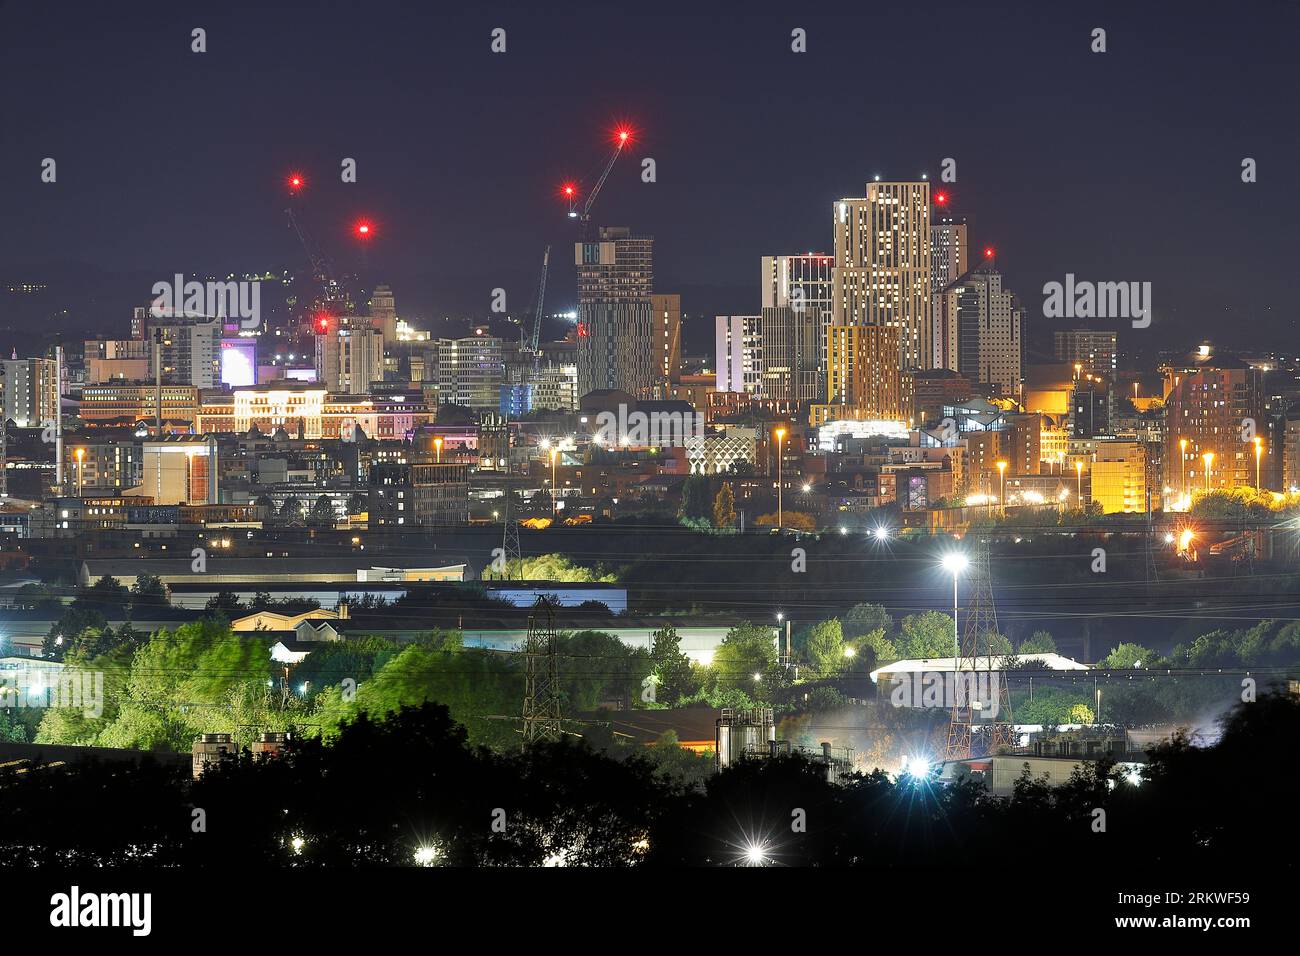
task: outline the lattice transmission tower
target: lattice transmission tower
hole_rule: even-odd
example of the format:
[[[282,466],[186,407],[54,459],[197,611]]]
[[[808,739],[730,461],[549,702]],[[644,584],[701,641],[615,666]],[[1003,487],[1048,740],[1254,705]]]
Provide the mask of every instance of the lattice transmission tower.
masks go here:
[[[955,663],[953,687],[954,694],[945,756],[947,760],[966,759],[975,755],[975,748],[990,754],[1015,743],[1009,692],[1003,670],[993,671],[994,655],[991,640],[998,630],[991,578],[989,543],[987,539],[975,543],[969,574],[970,587],[959,657]],[[981,650],[986,660],[984,689],[997,700],[980,700],[981,709],[997,706],[993,720],[975,725],[973,692],[979,675]],[[979,748],[972,747],[976,737],[981,738]]]
[[[561,725],[562,721],[559,694],[558,665],[553,604],[543,599],[538,602],[535,615],[530,615],[527,640],[524,648],[526,661],[526,686],[522,714],[524,743],[528,744],[539,740],[558,740],[562,733]]]

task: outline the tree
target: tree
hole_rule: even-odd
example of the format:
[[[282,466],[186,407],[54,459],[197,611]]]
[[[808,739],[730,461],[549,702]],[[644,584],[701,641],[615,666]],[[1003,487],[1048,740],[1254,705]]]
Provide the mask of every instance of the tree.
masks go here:
[[[289,523],[300,522],[303,517],[303,505],[299,500],[292,498],[288,498],[281,507],[278,516],[280,520]]]
[[[333,524],[335,517],[333,504],[327,495],[320,495],[313,505],[310,514],[311,523],[323,525]]]
[[[709,479],[705,475],[691,474],[684,479],[681,490],[681,504],[679,510],[679,517],[690,519],[707,521],[711,517],[712,507],[709,493],[711,485]]]
[[[168,589],[158,576],[147,574],[143,574],[138,576],[130,591],[132,598],[132,605],[133,611],[143,608],[151,608],[167,607],[169,603]]]
[[[939,612],[929,611],[919,615],[910,615],[903,620],[897,649],[903,658],[914,659],[953,657],[955,636],[953,617]]]
[[[1068,714],[1068,722],[1074,724],[1090,724],[1094,722],[1095,718],[1093,711],[1087,704],[1081,703],[1076,703],[1070,707]]]
[[[767,699],[769,692],[765,680],[777,665],[776,636],[771,626],[744,623],[731,629],[715,651],[712,666],[718,688],[742,689],[756,698]]]
[[[713,507],[713,521],[716,528],[730,528],[736,522],[736,514],[734,504],[734,494],[729,483],[723,482],[714,500]]]
[[[1155,652],[1135,643],[1121,643],[1116,647],[1099,663],[1102,667],[1110,669],[1133,668],[1142,665],[1150,666],[1159,656]]]
[[[860,603],[852,607],[842,619],[843,632],[846,639],[851,640],[879,630],[886,635],[892,633],[894,624],[893,619],[882,605],[869,603]]]
[[[844,664],[844,641],[841,623],[837,618],[816,623],[810,630],[807,639],[807,647],[810,663],[817,676],[828,677],[838,672]]]
[[[690,658],[681,651],[680,639],[673,625],[667,625],[653,632],[650,657],[657,683],[656,702],[674,705],[683,697],[693,694],[697,689]]]
[[[366,496],[354,492],[349,498],[347,504],[347,510],[350,515],[355,515],[366,511],[368,507]]]
[[[1053,636],[1047,630],[1037,630],[1020,644],[1018,651],[1021,656],[1032,653],[1054,653],[1058,650]]]
[[[81,589],[72,605],[74,608],[91,611],[97,611],[106,617],[122,617],[125,613],[125,607],[129,598],[128,589],[115,578],[106,575],[97,580],[91,587]]]
[[[873,657],[872,664],[876,666],[898,660],[902,658],[894,643],[886,637],[886,632],[879,628],[855,640],[860,656],[865,648]]]
[[[239,600],[236,593],[228,589],[222,589],[210,598],[205,606],[205,612],[223,614],[229,619],[233,619],[244,612],[244,607]]]

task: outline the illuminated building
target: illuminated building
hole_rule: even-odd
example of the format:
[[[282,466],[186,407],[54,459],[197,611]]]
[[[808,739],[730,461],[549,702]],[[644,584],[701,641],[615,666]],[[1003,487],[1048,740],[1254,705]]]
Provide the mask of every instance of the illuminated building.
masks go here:
[[[667,397],[668,386],[677,379],[681,360],[681,323],[682,319],[680,294],[651,294],[652,339],[655,352],[656,372],[659,379],[660,397]]]
[[[1002,287],[1002,275],[989,267],[969,273],[945,288],[934,298],[939,314],[936,325],[943,335],[935,350],[941,355],[943,367],[954,369],[970,381],[995,386],[1002,395],[1016,396],[1022,380],[1022,349],[1021,332],[1023,309],[1017,307],[1012,293]]]
[[[505,379],[502,340],[476,329],[477,334],[457,339],[439,339],[437,345],[438,368],[437,373],[438,403],[464,406],[479,411],[497,411],[500,406],[501,388]]]
[[[833,270],[834,260],[832,256],[809,253],[804,255],[762,256],[761,305],[763,309],[789,307],[797,311],[801,308],[816,317],[816,325],[819,330],[816,351],[817,370],[825,374],[826,338],[827,330],[833,319]]]
[[[1214,454],[1209,467],[1209,488],[1254,487],[1256,465],[1254,435],[1266,436],[1267,420],[1262,370],[1230,356],[1215,359],[1207,352],[1198,361],[1175,368],[1166,368],[1165,433],[1164,473],[1172,484],[1186,480],[1186,488],[1174,488],[1178,494],[1199,492],[1207,486],[1205,454]],[[1180,440],[1186,440],[1186,448],[1180,448]],[[1247,423],[1253,423],[1253,434]]]
[[[1147,468],[1145,444],[1140,440],[1097,440],[1093,460],[1090,465],[1091,477],[1091,500],[1100,504],[1104,513],[1124,513],[1145,512],[1147,508]]]
[[[200,388],[211,388],[220,385],[221,341],[224,320],[218,318],[164,318],[151,320],[152,344],[158,351],[163,383],[179,385],[190,385]]]
[[[337,394],[367,394],[373,382],[384,381],[384,336],[365,319],[352,316],[336,317],[322,317],[316,320],[315,349],[315,364],[318,382],[329,392]]]
[[[900,370],[926,368],[932,363],[931,324],[930,184],[922,182],[867,182],[865,198],[845,198],[833,203],[834,255],[833,326],[881,326],[897,330],[899,353],[896,365]]]
[[[763,367],[763,356],[761,326],[761,316],[731,315],[715,317],[717,376],[715,392],[745,393],[752,396],[760,396]]]
[[[217,447],[214,440],[186,440],[144,441],[141,492],[152,498],[154,504],[214,504],[218,502],[217,483]]]
[[[11,420],[20,427],[38,427],[54,421],[58,413],[60,393],[55,360],[42,358],[4,360],[0,367],[3,377],[3,414],[5,420]]]
[[[147,384],[113,383],[113,384],[86,385],[83,389],[80,416],[86,426],[131,425],[144,421],[152,426],[156,413],[156,386]],[[189,385],[164,385],[162,389],[162,417],[165,422],[182,423],[187,429],[197,420],[199,413],[199,388]]]
[[[575,243],[579,301],[577,335],[578,396],[597,390],[618,388],[638,399],[650,397],[660,373],[660,351],[655,348],[652,311],[653,262],[653,238],[632,236],[626,227],[600,227],[599,240]]]
[[[890,326],[848,326],[834,325],[827,331],[827,404],[811,406],[811,423],[814,427],[833,420],[907,420],[901,377],[897,362],[899,330]]]
[[[762,346],[762,369],[758,394],[765,399],[780,401],[807,402],[822,399],[823,381],[820,371],[822,360],[818,354],[821,332],[818,314],[811,310],[798,311],[788,306],[763,308],[759,323]]]

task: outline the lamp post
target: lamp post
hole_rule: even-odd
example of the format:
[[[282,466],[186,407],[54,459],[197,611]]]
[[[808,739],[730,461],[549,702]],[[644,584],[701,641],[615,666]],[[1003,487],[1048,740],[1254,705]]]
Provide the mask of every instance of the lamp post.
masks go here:
[[[1005,517],[1005,470],[1008,464],[1006,461],[999,461],[995,463],[998,469],[1000,478],[1000,494],[999,499],[1000,515]]]
[[[1077,487],[1077,492],[1080,503],[1080,507],[1082,508],[1084,504],[1082,492],[1082,477],[1083,464],[1081,460],[1076,460],[1075,467],[1076,467]]]
[[[956,672],[960,655],[958,620],[958,577],[968,566],[969,562],[965,555],[960,552],[955,551],[946,555],[942,560],[943,567],[951,573],[953,579],[954,641],[954,670]]]
[[[558,516],[558,503],[557,494],[558,494],[556,473],[559,449],[555,447],[551,447],[550,452],[552,475],[552,495],[553,519]]]
[[[439,436],[434,438],[434,442],[437,458],[437,463],[441,464],[441,452],[443,444],[443,438]]]
[[[1215,454],[1214,452],[1205,452],[1202,457],[1205,465],[1205,490],[1207,494],[1210,490],[1210,475]]]
[[[1254,443],[1256,462],[1256,491],[1260,490],[1261,486],[1261,469],[1262,447],[1262,439],[1257,436],[1254,439]]]
[[[82,447],[75,450],[75,455],[77,462],[77,497],[82,498],[83,478],[83,462],[85,451]]]
[[[782,447],[783,439],[786,433],[786,428],[777,428],[774,433],[777,441],[778,450],[777,463],[778,507],[778,529],[783,528],[783,500],[782,477]]]

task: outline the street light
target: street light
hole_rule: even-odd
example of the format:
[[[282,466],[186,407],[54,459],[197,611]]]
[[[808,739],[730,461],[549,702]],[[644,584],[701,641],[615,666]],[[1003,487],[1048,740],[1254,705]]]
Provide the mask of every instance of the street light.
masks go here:
[[[75,455],[77,462],[77,497],[82,498],[83,478],[83,462],[85,451],[82,447],[75,450]]]
[[[1260,474],[1262,451],[1262,439],[1257,435],[1254,440],[1256,463],[1256,491],[1260,490],[1261,486],[1261,479]]]
[[[1205,452],[1202,456],[1205,466],[1205,490],[1207,494],[1210,490],[1210,475],[1215,454],[1214,452]]]
[[[1081,509],[1083,506],[1082,484],[1081,475],[1082,477],[1083,464],[1081,460],[1076,460],[1075,464],[1077,480],[1077,492]]]
[[[441,454],[443,443],[443,437],[435,437],[434,441],[437,457],[437,462],[441,464]]]
[[[1008,464],[1006,461],[996,461],[996,467],[998,468],[1000,479],[1000,493],[999,502],[1001,515],[1005,517],[1005,470]]]
[[[558,516],[557,484],[556,471],[559,451],[558,448],[552,447],[550,453],[552,472],[552,493],[553,519]]]
[[[969,567],[969,560],[964,554],[958,551],[953,551],[945,555],[942,560],[942,566],[952,574],[953,580],[954,638],[954,670],[956,670],[958,659],[960,655],[958,629],[958,579],[961,573]]]
[[[774,433],[777,441],[778,449],[777,471],[778,497],[778,529],[783,528],[783,506],[782,483],[782,447],[783,439],[786,433],[786,428],[776,428]]]

